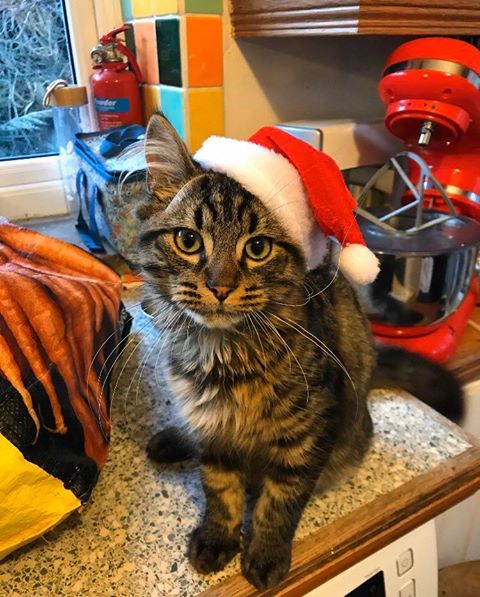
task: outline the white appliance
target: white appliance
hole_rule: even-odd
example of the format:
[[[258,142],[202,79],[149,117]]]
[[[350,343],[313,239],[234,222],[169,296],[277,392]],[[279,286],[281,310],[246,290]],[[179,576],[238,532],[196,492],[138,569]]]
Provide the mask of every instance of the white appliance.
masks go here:
[[[309,597],[438,597],[438,580],[435,526],[434,522],[430,521],[386,546],[305,595]]]
[[[439,563],[439,569],[465,561],[480,560],[480,491],[473,495],[436,518],[437,544]],[[462,425],[463,429],[480,439],[480,378],[464,386],[466,412]]]
[[[376,120],[365,122],[358,122],[347,119],[339,119],[335,120],[301,120],[283,123],[276,126],[331,156],[342,170],[367,165],[382,165],[386,160],[400,151],[403,147],[399,140],[389,133],[385,127],[383,120]]]

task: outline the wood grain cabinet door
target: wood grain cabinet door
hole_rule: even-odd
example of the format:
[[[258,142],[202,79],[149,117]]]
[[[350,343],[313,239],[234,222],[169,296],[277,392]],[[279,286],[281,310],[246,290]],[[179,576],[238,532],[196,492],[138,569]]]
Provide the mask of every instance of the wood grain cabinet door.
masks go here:
[[[417,35],[473,35],[480,34],[480,0],[231,0],[231,8],[232,32],[235,37],[261,37],[274,36],[380,34]]]

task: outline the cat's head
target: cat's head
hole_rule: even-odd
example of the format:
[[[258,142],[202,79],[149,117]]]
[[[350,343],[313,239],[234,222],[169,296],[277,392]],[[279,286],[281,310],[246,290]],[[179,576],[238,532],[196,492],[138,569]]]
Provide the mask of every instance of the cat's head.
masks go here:
[[[269,309],[276,305],[293,301],[302,293],[305,270],[305,259],[301,249],[290,237],[287,231],[259,199],[244,189],[238,182],[223,174],[202,170],[191,158],[186,147],[166,119],[157,114],[150,121],[147,132],[146,151],[150,196],[136,211],[140,221],[139,258],[153,292],[185,312],[195,321],[209,328],[225,328],[236,326],[247,313]]]

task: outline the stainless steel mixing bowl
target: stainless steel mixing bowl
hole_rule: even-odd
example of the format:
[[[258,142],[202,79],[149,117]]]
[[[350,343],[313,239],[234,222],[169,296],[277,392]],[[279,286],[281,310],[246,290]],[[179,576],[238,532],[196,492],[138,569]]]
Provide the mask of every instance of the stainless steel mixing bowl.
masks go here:
[[[379,258],[381,271],[374,283],[359,289],[371,319],[378,323],[389,326],[423,326],[439,324],[457,309],[470,288],[475,271],[477,248],[480,243],[480,224],[470,219],[458,216],[450,204],[450,212],[441,212],[422,209],[422,188],[419,189],[417,206],[404,212],[405,193],[411,190],[407,183],[410,154],[399,154],[394,164],[386,165],[381,168],[382,174],[378,177],[379,166],[362,167],[344,171],[344,177],[353,195],[361,204],[357,218],[367,245]],[[415,155],[413,160],[425,170],[425,177],[429,177],[428,167]]]
[[[475,270],[477,246],[480,241],[480,226],[472,221],[458,218],[446,221],[439,226],[425,230],[421,236],[410,238],[406,236],[390,237],[370,222],[359,217],[359,223],[368,246],[374,251],[380,262],[380,274],[374,282],[360,290],[370,316],[375,321],[384,325],[397,326],[425,326],[440,322],[454,312],[463,300],[470,287]],[[401,214],[389,222],[400,230],[406,230],[414,224],[414,215]],[[439,216],[438,212],[427,212],[423,215],[427,221]],[[369,208],[369,212],[379,216],[385,211],[381,208]]]

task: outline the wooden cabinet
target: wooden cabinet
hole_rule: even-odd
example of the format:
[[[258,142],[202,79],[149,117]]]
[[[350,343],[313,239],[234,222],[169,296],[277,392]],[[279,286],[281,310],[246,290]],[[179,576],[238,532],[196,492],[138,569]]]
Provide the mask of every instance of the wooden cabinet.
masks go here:
[[[231,19],[233,36],[240,37],[294,36],[373,34],[425,35],[473,35],[480,34],[480,0],[231,0]]]

